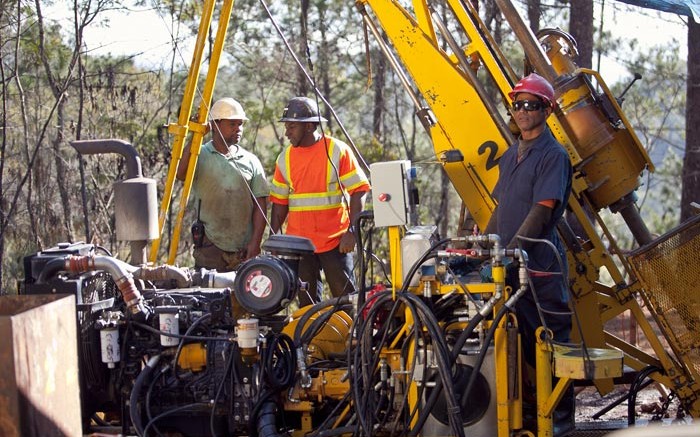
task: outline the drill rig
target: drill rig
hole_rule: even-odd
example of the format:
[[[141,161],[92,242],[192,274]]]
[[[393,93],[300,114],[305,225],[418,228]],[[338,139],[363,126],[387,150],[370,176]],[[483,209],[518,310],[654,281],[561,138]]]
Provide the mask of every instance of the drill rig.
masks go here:
[[[512,308],[529,287],[513,290],[506,286],[506,274],[516,274],[528,284],[527,253],[504,249],[497,234],[437,238],[433,228],[418,225],[412,217],[412,169],[409,161],[372,164],[373,209],[356,223],[358,247],[364,247],[374,228],[388,228],[392,282],[359,288],[361,292],[283,314],[301,287],[296,274],[296,260],[312,249],[306,240],[274,235],[263,246],[265,254],[244,264],[235,275],[170,266],[139,267],[118,260],[90,245],[65,245],[30,256],[25,261],[25,293],[68,292],[78,295],[80,370],[84,423],[120,426],[123,434],[154,435],[176,431],[188,436],[229,435],[373,435],[472,436],[553,435],[553,411],[567,387],[576,380],[591,380],[602,394],[610,391],[624,366],[647,375],[674,392],[691,417],[700,415],[700,302],[695,290],[700,271],[693,261],[700,246],[700,219],[694,219],[653,240],[633,203],[640,173],[654,167],[613,95],[597,72],[576,67],[574,39],[559,29],[545,29],[533,36],[509,0],[495,1],[522,46],[529,68],[553,83],[558,106],[547,123],[569,154],[575,173],[568,209],[581,229],[575,233],[565,221],[558,228],[567,249],[572,306],[581,323],[575,325],[575,345],[554,345],[544,328],[537,350],[537,431],[524,427],[520,344]],[[358,13],[402,81],[433,144],[437,156],[476,225],[484,229],[496,204],[490,194],[497,180],[498,158],[514,140],[507,119],[508,93],[518,78],[470,1],[446,0],[438,14],[432,2],[415,1],[411,12],[392,0],[357,0]],[[190,189],[232,4],[225,1],[197,120],[190,120],[200,61],[215,2],[207,0],[179,121],[169,128],[175,140],[158,226],[161,231],[169,205],[175,172],[188,130],[194,131],[192,152],[169,263],[173,263],[184,209]],[[650,354],[604,330],[606,323],[625,312],[632,313],[653,350]],[[628,255],[622,252],[598,212],[606,208],[621,214],[641,248]],[[487,278],[476,269],[460,273],[453,270],[453,262],[478,263],[489,259],[492,270]],[[156,220],[149,213],[150,226],[132,240],[154,239],[150,227]],[[520,269],[508,271],[504,259],[518,258]],[[232,294],[246,313],[233,317]],[[653,317],[661,336],[647,320],[640,300]],[[159,239],[151,248],[151,261],[155,261]],[[612,285],[600,278],[604,270],[612,279]]]

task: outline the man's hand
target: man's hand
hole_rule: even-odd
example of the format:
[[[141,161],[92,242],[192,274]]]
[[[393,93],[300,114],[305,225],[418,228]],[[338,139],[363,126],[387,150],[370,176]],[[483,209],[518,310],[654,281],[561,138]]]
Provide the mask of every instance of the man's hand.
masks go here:
[[[355,237],[353,233],[348,231],[341,236],[339,248],[340,253],[349,253],[354,251],[355,247]]]
[[[246,248],[246,251],[244,259],[247,260],[255,257],[261,253],[260,246],[260,245],[253,242],[250,242]]]

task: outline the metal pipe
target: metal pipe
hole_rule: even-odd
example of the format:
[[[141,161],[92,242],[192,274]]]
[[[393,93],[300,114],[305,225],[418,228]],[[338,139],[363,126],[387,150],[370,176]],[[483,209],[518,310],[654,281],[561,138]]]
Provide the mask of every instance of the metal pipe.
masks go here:
[[[432,20],[436,25],[458,60],[463,72],[466,76],[470,85],[474,88],[487,110],[492,116],[493,120],[501,134],[508,144],[513,144],[515,140],[507,124],[500,115],[498,109],[493,101],[488,95],[482,84],[478,79],[475,72],[472,69],[464,53],[461,49],[448,29],[445,23],[442,22],[432,6],[428,4]]]
[[[608,208],[614,213],[619,212],[625,222],[629,228],[640,247],[650,243],[653,239],[651,234],[643,220],[635,204],[636,196],[633,192],[623,197]]]
[[[97,139],[95,140],[76,140],[70,142],[71,146],[79,153],[83,155],[90,154],[94,154],[117,153],[121,155],[125,158],[127,167],[127,179],[138,178],[142,177],[142,168],[140,158],[135,148],[129,143],[125,141],[117,139]]]
[[[357,5],[359,11],[362,16],[363,20],[374,36],[377,43],[385,57],[389,62],[402,85],[416,108],[419,119],[428,134],[430,135],[430,128],[436,124],[434,117],[431,112],[421,105],[420,99],[414,90],[410,81],[402,69],[399,62],[385,43],[379,30],[376,25],[369,16],[363,5],[358,2]]]
[[[552,84],[556,81],[557,74],[548,58],[530,28],[524,22],[521,16],[512,3],[508,0],[494,0],[508,22],[516,37],[523,47],[527,60],[533,65],[538,74],[542,76]]]
[[[188,272],[178,267],[169,265],[160,265],[162,266],[152,267],[142,266],[133,272],[133,276],[138,279],[149,280],[174,280],[176,283],[178,288],[185,288],[191,286],[192,280]]]

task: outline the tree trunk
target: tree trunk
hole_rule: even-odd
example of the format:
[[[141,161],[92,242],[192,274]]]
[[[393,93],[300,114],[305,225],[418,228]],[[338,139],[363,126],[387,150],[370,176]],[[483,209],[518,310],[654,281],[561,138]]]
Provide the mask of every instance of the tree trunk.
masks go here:
[[[593,3],[589,0],[570,0],[570,10],[569,31],[577,43],[579,55],[576,61],[579,66],[583,68],[592,68],[593,42]]]
[[[681,223],[691,217],[694,212],[690,202],[700,202],[698,195],[700,191],[700,25],[689,18],[688,23],[688,54],[687,67],[688,71],[687,82],[686,113],[686,147],[682,172]]]
[[[71,242],[75,241],[73,230],[73,226],[70,201],[70,196],[67,184],[72,182],[72,178],[68,177],[69,169],[66,163],[67,161],[61,150],[61,146],[64,141],[65,117],[65,99],[61,99],[57,109],[57,133],[52,143],[56,174],[56,180],[61,202],[63,214],[63,224],[66,238]]]
[[[541,16],[541,5],[539,0],[528,0],[527,5],[527,14],[530,27],[532,32],[536,34],[540,29],[539,24]]]
[[[383,142],[383,117],[385,105],[385,93],[384,95],[386,76],[386,59],[381,53],[377,52],[373,58],[377,60],[374,64],[375,68],[373,74],[374,99],[373,106],[373,134],[374,138],[381,143]]]
[[[331,45],[328,40],[327,9],[325,2],[318,2],[319,24],[319,30],[321,35],[320,50],[318,54],[318,64],[317,73],[320,77],[320,86],[317,84],[324,96],[329,102],[333,101],[331,94],[330,77],[330,50]],[[335,121],[329,108],[325,107],[325,105],[321,105],[319,109],[328,121],[328,127],[332,130]]]
[[[308,44],[308,30],[307,28],[310,0],[302,0],[300,4],[299,21],[300,28],[299,53],[301,58],[305,60]],[[307,96],[309,92],[309,88],[303,70],[298,68],[297,80],[298,92],[298,96]]]

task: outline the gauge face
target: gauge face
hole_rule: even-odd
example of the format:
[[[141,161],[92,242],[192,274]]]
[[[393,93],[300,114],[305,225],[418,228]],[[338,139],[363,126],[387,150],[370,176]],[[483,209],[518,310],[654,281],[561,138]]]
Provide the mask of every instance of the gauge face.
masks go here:
[[[234,295],[239,304],[250,313],[256,315],[268,315],[276,313],[285,307],[295,297],[297,280],[296,276],[284,262],[277,258],[267,255],[263,255],[247,261],[239,267],[234,284]]]
[[[255,270],[257,271],[250,272],[246,279],[246,291],[252,293],[255,297],[260,298],[264,298],[270,295],[272,291],[272,280],[260,270]]]

